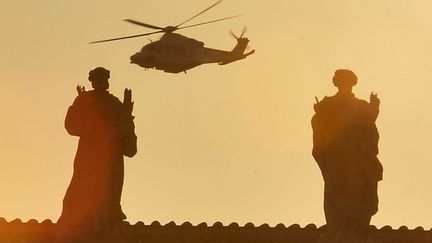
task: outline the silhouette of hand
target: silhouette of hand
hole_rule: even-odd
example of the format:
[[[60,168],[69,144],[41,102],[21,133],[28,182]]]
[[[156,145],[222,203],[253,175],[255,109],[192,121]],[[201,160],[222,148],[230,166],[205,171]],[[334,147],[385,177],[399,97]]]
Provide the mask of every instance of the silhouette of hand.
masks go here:
[[[133,106],[134,102],[132,102],[132,93],[131,89],[125,89],[124,92],[124,98],[123,103],[125,110],[126,114],[132,114]]]
[[[317,111],[318,107],[318,106],[320,102],[318,98],[318,97],[315,96],[315,99],[316,103],[314,104],[314,108],[313,106],[315,113]]]
[[[80,95],[84,93],[86,91],[84,86],[77,85],[76,88],[78,95]]]
[[[377,93],[371,92],[370,97],[370,104],[374,106],[379,107],[380,103],[380,99],[378,98]]]

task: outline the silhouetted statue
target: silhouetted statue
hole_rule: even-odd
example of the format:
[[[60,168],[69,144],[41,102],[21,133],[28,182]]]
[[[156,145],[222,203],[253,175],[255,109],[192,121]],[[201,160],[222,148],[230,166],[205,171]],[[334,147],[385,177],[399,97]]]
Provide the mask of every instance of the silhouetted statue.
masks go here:
[[[131,90],[125,89],[123,103],[117,98],[108,92],[110,72],[102,67],[97,67],[89,72],[89,79],[94,90],[86,91],[84,87],[77,86],[78,95],[73,104],[68,110],[65,120],[65,127],[69,134],[80,137],[74,163],[74,171],[73,176],[63,201],[63,211],[58,221],[59,233],[65,242],[104,242],[97,237],[109,238],[112,230],[123,221],[126,217],[122,210],[120,203],[124,176],[124,165],[123,156],[133,157],[137,151],[137,138],[134,131],[134,125],[132,113],[133,107]]]
[[[367,242],[366,229],[370,222],[371,218],[378,210],[377,184],[382,178],[382,166],[377,157],[379,134],[375,124],[379,111],[380,101],[375,93],[370,94],[370,103],[356,98],[352,92],[352,88],[357,82],[357,77],[351,70],[336,70],[333,80],[334,85],[338,88],[337,94],[319,101],[314,105],[315,113],[312,119],[313,135],[313,155],[321,170],[325,184],[324,191],[324,208],[327,225],[327,232],[318,242],[339,242],[348,243]]]

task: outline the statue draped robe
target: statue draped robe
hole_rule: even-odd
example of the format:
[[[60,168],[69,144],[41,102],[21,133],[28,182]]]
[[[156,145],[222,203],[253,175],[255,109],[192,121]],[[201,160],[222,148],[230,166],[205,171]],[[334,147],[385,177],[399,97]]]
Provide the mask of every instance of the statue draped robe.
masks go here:
[[[74,163],[74,170],[72,178],[63,201],[63,208],[62,213],[57,223],[64,237],[70,238],[109,231],[116,222],[120,222],[126,218],[120,204],[124,173],[124,164],[123,155],[131,157],[137,153],[136,137],[132,115],[127,113],[123,103],[106,91],[94,91],[82,92],[69,108],[65,120],[65,127],[69,134],[80,137]]]
[[[365,101],[355,98],[353,94],[347,96],[338,93],[334,96],[325,98],[314,106],[316,112],[312,119],[313,135],[313,155],[321,170],[325,184],[324,191],[324,207],[327,224],[327,234],[334,235],[343,228],[351,227],[350,224],[365,228],[369,225],[371,217],[378,211],[377,183],[382,179],[382,166],[377,157],[379,135],[375,122],[378,115],[378,105],[373,105]]]

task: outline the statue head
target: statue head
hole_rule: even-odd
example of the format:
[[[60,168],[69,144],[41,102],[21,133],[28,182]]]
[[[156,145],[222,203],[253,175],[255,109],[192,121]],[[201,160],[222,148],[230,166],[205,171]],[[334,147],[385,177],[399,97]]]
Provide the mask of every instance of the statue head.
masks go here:
[[[109,88],[109,84],[108,80],[110,77],[110,71],[102,67],[97,67],[89,71],[89,73],[88,80],[92,83],[92,87],[96,90],[106,90]]]
[[[348,88],[351,92],[353,85],[354,87],[357,83],[357,76],[351,70],[345,69],[339,69],[337,70],[336,70],[334,75],[333,78],[333,84],[340,90],[348,90]]]

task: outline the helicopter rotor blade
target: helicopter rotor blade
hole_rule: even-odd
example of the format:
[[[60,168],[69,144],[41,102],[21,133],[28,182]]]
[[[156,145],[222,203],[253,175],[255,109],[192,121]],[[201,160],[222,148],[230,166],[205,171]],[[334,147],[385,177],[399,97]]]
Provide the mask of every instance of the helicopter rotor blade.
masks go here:
[[[230,19],[242,16],[243,15],[234,15],[236,16],[232,16],[223,18],[210,21],[200,23],[186,26],[184,26],[177,29],[182,29],[189,28],[202,25],[212,23],[221,21]]]
[[[143,34],[129,36],[114,38],[102,40],[90,42],[90,44],[92,44],[106,42],[121,40],[126,39],[139,37],[146,36],[158,33],[162,33],[165,31],[159,30],[161,31],[157,31]]]
[[[222,2],[222,0],[218,0],[218,1],[209,7],[205,9],[197,14],[186,20],[176,26],[175,27],[177,28],[189,21],[193,19],[207,11],[217,5]]]
[[[137,25],[153,29],[164,29],[161,27],[157,26],[148,24],[138,21],[130,19],[124,19],[124,21]]]

